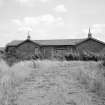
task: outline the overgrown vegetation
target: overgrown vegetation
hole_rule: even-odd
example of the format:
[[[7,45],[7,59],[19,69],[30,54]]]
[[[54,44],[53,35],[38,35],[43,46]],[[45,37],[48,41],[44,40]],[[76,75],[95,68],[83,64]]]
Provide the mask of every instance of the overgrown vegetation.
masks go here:
[[[104,105],[105,101],[105,69],[101,62],[95,62],[69,61],[71,62],[63,61],[51,61],[46,60],[42,61],[26,61],[15,64],[14,65],[10,67],[3,61],[0,62],[0,105],[7,105],[5,104],[12,105],[62,105],[90,105]]]
[[[89,61],[97,61],[104,60],[105,59],[105,55],[101,53],[97,53],[89,51],[83,51],[85,50],[79,51],[77,48],[77,50],[67,55],[65,55],[66,60],[68,61],[72,60],[76,60]]]
[[[99,54],[99,52],[97,53],[90,51],[87,50],[86,52],[86,49],[81,51],[79,49],[75,49],[73,50],[62,55],[63,54],[57,54],[57,55],[55,54],[51,59],[60,61],[64,60],[63,61],[65,60],[70,61],[78,60],[79,61],[102,61],[102,60],[104,61],[105,60],[105,56],[104,51],[101,51]],[[31,60],[44,59],[45,59],[41,54],[35,55],[34,54],[30,52],[31,53],[23,52],[22,53],[18,51],[19,52],[15,52],[15,50],[10,50],[12,51],[6,52],[5,53],[2,57],[10,66],[14,64],[15,63],[22,61],[29,60],[27,61]],[[103,63],[103,65],[105,65],[104,62]],[[49,57],[48,59],[50,59]]]

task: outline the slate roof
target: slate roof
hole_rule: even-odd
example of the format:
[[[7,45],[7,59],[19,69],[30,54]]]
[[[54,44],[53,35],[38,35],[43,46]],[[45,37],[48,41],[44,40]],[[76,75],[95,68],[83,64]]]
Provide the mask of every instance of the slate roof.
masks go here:
[[[60,40],[37,40],[33,41],[41,45],[75,45],[85,40],[86,39],[60,39],[62,40],[58,39]]]
[[[11,42],[6,45],[8,46],[16,46],[22,43],[24,41],[22,40],[13,40],[15,41],[11,41]]]
[[[4,53],[5,49],[4,47],[0,47],[0,51],[3,51]]]
[[[30,40],[40,45],[50,46],[51,45],[75,45],[81,42],[86,40],[88,38],[83,39],[64,39],[50,40]],[[26,40],[15,40],[7,44],[7,46],[16,46],[20,44]]]

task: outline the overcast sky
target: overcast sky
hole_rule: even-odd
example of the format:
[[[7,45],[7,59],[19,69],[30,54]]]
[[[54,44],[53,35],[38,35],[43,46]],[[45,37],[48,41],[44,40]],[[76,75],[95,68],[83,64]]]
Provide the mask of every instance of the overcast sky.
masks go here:
[[[4,46],[7,43],[12,40],[22,40],[26,39],[28,31],[30,31],[31,38],[35,40],[38,39],[50,39],[75,38],[83,38],[87,37],[89,26],[91,29],[92,34],[93,32],[93,37],[97,38],[103,41],[105,41],[105,0],[0,0],[0,46]]]

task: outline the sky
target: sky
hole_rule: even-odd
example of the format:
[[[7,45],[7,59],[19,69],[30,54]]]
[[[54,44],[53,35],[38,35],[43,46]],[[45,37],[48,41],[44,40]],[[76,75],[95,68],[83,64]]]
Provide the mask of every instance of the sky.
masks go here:
[[[13,40],[24,40],[27,38],[28,32],[30,35],[32,40],[43,39],[61,39],[80,38],[85,38],[88,36],[88,32],[89,28],[90,27],[93,37],[103,41],[105,41],[105,0],[0,0],[0,46],[4,46],[9,42]]]

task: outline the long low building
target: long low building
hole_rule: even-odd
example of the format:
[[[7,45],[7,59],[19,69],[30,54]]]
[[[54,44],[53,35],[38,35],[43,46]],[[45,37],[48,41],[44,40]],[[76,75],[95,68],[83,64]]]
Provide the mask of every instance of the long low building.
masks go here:
[[[6,53],[10,54],[14,56],[14,55],[18,58],[24,59],[25,58],[31,59],[32,58],[49,59],[72,59],[72,56],[70,55],[74,55],[75,57],[79,56],[78,57],[82,56],[82,55],[87,53],[87,54],[91,53],[92,54],[99,54],[104,48],[105,50],[105,43],[92,37],[92,35],[90,31],[89,30],[88,36],[87,38],[81,39],[70,39],[48,40],[31,40],[30,36],[28,35],[26,40],[15,40],[7,44],[6,49]]]

